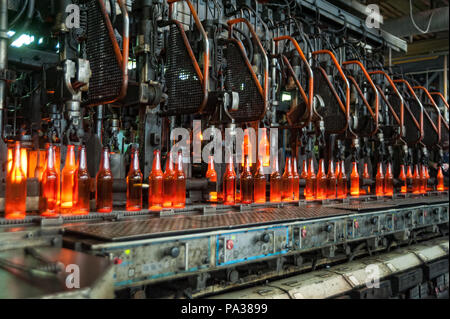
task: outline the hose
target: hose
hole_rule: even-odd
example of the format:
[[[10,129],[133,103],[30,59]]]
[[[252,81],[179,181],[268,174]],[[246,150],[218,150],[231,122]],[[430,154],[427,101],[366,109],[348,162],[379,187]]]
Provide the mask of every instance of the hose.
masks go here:
[[[28,5],[29,0],[25,0],[25,3],[23,4],[21,9],[19,13],[17,13],[17,14],[10,23],[9,25],[9,29],[13,28],[14,26],[22,16],[26,9]]]
[[[29,0],[27,15],[26,20],[24,24],[21,28],[20,31],[16,32],[15,35],[10,38],[10,42],[12,43],[13,42],[25,31],[26,31],[32,20],[35,8],[35,0]]]

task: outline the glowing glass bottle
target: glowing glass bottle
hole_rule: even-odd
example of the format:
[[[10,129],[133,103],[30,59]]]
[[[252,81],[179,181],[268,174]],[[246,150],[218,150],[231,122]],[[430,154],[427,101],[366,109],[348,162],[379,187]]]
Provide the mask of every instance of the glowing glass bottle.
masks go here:
[[[55,163],[55,148],[49,145],[47,149],[47,162],[45,171],[44,171],[41,183],[41,190],[40,207],[41,215],[45,217],[57,217],[59,214],[58,195],[58,191],[60,187],[58,170],[56,170]]]
[[[175,195],[176,188],[175,181],[175,174],[172,151],[171,153],[170,151],[166,160],[166,166],[163,178],[163,207],[165,208],[169,208],[173,206],[173,203]]]
[[[280,202],[281,200],[281,182],[282,178],[280,172],[279,174],[279,170],[278,157],[274,157],[272,165],[272,173],[270,176],[270,202]]]
[[[297,162],[297,161],[296,157],[293,157],[292,164],[293,183],[293,200],[295,201],[299,201],[299,187],[300,177],[298,173]]]
[[[345,164],[342,160],[339,164],[339,172],[337,178],[337,196],[339,199],[343,199],[347,198],[348,189],[347,186],[347,178],[345,170]]]
[[[254,202],[257,203],[265,203],[266,201],[266,178],[264,174],[263,166],[261,161],[259,161],[258,169],[254,177]]]
[[[281,181],[282,187],[281,189],[282,193],[282,201],[287,202],[289,202],[293,200],[293,178],[291,157],[286,157],[286,160],[284,173],[282,176],[282,183]]]
[[[352,166],[352,170],[350,178],[351,182],[350,190],[351,196],[358,197],[360,193],[359,177],[358,168],[357,162],[353,162]]]
[[[149,210],[161,210],[163,203],[163,173],[161,167],[161,154],[159,150],[155,150],[153,160],[152,166],[152,170],[149,177]]]
[[[405,172],[405,165],[401,164],[400,167],[399,179],[402,183],[401,186],[400,193],[404,194],[407,193],[407,176]]]
[[[74,214],[81,215],[85,215],[89,213],[90,209],[90,178],[87,166],[86,146],[81,146],[80,150],[79,157],[78,165],[76,175],[76,194],[75,198],[76,202]]]
[[[393,185],[393,178],[394,178],[392,170],[392,165],[389,161],[387,164],[385,177],[384,182],[385,182],[384,187],[384,192],[385,196],[390,196],[392,197],[394,192]]]
[[[444,191],[444,178],[441,165],[439,166],[437,174],[437,191]]]
[[[315,199],[316,197],[316,186],[317,182],[314,165],[314,161],[312,157],[309,161],[308,170],[308,174],[306,179],[305,188],[305,198],[310,201]]]
[[[369,173],[368,167],[368,163],[364,163],[364,167],[363,176],[362,174],[363,179],[367,180],[371,179],[371,177]],[[367,194],[370,194],[371,193],[371,189],[369,185],[367,188]]]
[[[184,173],[183,164],[183,155],[181,151],[178,153],[177,162],[177,166],[176,164],[177,169],[175,175],[175,186],[174,207],[178,208],[182,208],[185,207],[186,201],[186,178]]]
[[[61,174],[61,206],[60,210],[61,214],[71,214],[75,201],[74,194],[75,196],[75,189],[76,169],[77,171],[75,156],[75,149],[74,145],[67,145],[67,152],[65,164]]]
[[[430,178],[429,171],[429,170],[428,166],[425,166],[425,173],[426,179],[424,183],[425,185],[425,192],[429,191],[428,190],[428,182]]]
[[[419,170],[419,166],[416,164],[414,167],[414,173],[412,181],[412,190],[413,194],[420,194],[421,192],[421,178]]]
[[[215,170],[214,163],[214,156],[209,156],[208,167],[206,174],[206,178],[211,182],[217,182],[217,174]]]
[[[105,147],[103,150],[100,163],[100,167],[96,177],[96,185],[97,183],[96,192],[96,208],[98,212],[103,213],[109,213],[112,211],[113,205],[112,191],[113,179],[112,173],[110,167],[109,150]]]
[[[305,181],[305,185],[306,183],[306,182],[308,174],[308,167],[307,160],[303,160],[302,166],[302,170],[300,175],[300,179]],[[303,190],[303,195],[306,199],[306,186]]]
[[[329,163],[327,177],[327,199],[335,199],[336,197],[336,176],[334,168],[334,161],[330,159]]]
[[[385,186],[385,177],[383,171],[382,163],[380,161],[378,164],[376,178],[375,184],[375,188],[376,196],[384,196],[385,194],[384,188]]]
[[[261,136],[259,144],[259,152],[263,152],[262,163],[263,167],[269,167],[270,165],[270,144],[268,140],[266,128],[262,128],[261,131],[262,136]]]
[[[142,186],[143,176],[140,170],[139,161],[139,154],[138,149],[133,148],[132,151],[130,168],[126,179],[127,181],[127,194],[126,211],[140,211],[142,208]]]
[[[26,215],[26,205],[27,187],[26,183],[27,179],[25,174],[21,166],[21,160],[20,155],[21,153],[20,142],[17,141],[14,147],[13,156],[11,167],[7,174],[6,183],[5,206],[5,219],[24,219]]]
[[[408,192],[412,192],[413,178],[412,167],[413,166],[409,165],[407,167],[406,179],[407,177],[407,190]]]
[[[241,203],[245,204],[249,204],[253,202],[253,198],[254,184],[253,177],[250,168],[250,159],[248,155],[245,156],[245,157],[243,170],[240,176],[240,187],[241,199]]]
[[[426,167],[425,165],[421,165],[420,168],[420,177],[421,181],[420,186],[420,192],[421,194],[425,194],[427,190],[427,178]]]
[[[232,155],[230,155],[229,158],[228,162],[226,165],[226,170],[223,177],[223,201],[224,205],[234,205],[236,200],[236,174],[234,170],[233,159]]]
[[[326,174],[325,169],[325,164],[323,159],[320,159],[319,163],[319,167],[316,179],[316,199],[319,200],[325,200],[327,197],[327,189],[328,183]]]

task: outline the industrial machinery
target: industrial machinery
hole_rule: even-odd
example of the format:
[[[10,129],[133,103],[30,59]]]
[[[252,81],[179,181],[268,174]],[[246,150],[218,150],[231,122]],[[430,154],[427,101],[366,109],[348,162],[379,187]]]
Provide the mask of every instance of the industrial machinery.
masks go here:
[[[82,283],[82,297],[109,297],[112,290],[118,298],[199,298],[203,297],[270,298],[379,297],[438,297],[448,289],[448,175],[443,174],[443,164],[448,158],[448,104],[441,92],[431,92],[415,80],[391,68],[383,57],[390,51],[406,51],[406,42],[388,33],[366,27],[363,21],[325,1],[175,0],[0,0],[0,283],[22,287],[24,294],[2,290],[0,297],[74,297],[72,288],[33,289],[62,275],[57,262],[96,265],[88,280]],[[386,289],[376,292],[366,287],[364,270],[369,264],[381,269],[379,278]],[[326,293],[312,293],[311,286],[325,288],[332,281],[343,282]],[[32,43],[24,48],[16,44],[25,36]],[[404,257],[401,263],[395,258],[394,248]],[[24,286],[21,272],[32,277]],[[328,280],[313,281],[315,272]],[[264,289],[264,282],[272,282],[271,289]],[[341,264],[353,269],[350,274]]]

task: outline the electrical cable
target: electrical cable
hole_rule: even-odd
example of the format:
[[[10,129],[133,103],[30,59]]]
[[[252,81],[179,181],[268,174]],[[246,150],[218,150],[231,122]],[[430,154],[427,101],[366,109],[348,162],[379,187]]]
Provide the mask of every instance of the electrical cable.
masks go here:
[[[425,34],[429,32],[432,20],[434,13],[434,11],[431,12],[427,28],[426,30],[422,30],[419,26],[418,27],[415,21],[414,22],[413,11],[412,0],[409,1],[410,5],[410,16],[412,23],[416,29],[422,33],[423,34]]]

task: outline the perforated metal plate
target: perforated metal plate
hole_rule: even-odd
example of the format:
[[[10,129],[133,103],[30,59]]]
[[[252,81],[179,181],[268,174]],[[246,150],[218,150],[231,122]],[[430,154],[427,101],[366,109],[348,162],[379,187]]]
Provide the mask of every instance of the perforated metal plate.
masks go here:
[[[316,218],[340,215],[345,215],[345,211],[335,209],[321,206],[315,207],[297,207],[275,208],[264,208],[248,212],[229,212],[215,215],[205,216],[183,216],[160,218],[152,218],[144,220],[135,220],[77,226],[70,226],[66,228],[66,233],[73,233],[108,241],[116,241],[172,235],[182,233],[209,231],[226,228],[246,227],[271,223],[280,223],[290,221]]]

